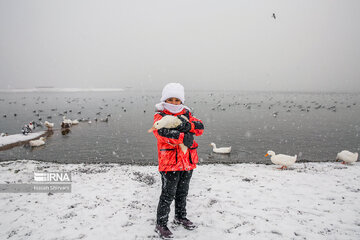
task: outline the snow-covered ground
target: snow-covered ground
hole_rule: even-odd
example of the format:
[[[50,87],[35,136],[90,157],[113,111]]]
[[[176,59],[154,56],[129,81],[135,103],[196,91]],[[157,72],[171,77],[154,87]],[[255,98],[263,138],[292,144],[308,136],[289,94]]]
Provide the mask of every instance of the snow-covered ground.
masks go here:
[[[191,182],[187,209],[189,218],[200,226],[193,232],[168,224],[177,239],[360,239],[360,164],[344,165],[337,163],[297,163],[292,169],[281,171],[272,165],[243,164],[231,165],[201,165],[195,170]],[[154,229],[156,209],[160,192],[160,177],[156,166],[142,166],[107,164],[71,164],[67,165],[24,160],[22,161],[0,163],[0,183],[28,183],[33,181],[33,171],[70,171],[72,175],[72,193],[55,193],[51,195],[44,193],[0,193],[0,239],[158,239]],[[174,217],[173,206],[170,220]]]
[[[38,138],[46,133],[46,131],[41,131],[37,132],[29,133],[27,135],[21,134],[15,134],[7,136],[1,137],[0,138],[0,148],[5,146],[8,145],[14,144],[27,141]]]

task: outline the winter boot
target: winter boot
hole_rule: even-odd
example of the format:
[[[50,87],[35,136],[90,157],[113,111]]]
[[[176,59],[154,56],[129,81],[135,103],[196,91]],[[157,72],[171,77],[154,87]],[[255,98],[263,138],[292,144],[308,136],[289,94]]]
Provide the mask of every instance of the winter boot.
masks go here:
[[[163,239],[171,239],[173,238],[173,234],[172,233],[167,226],[156,225],[155,232],[159,234],[159,236]]]
[[[192,222],[188,219],[186,218],[175,218],[174,220],[174,224],[178,225],[182,225],[185,229],[190,230],[192,230],[196,228],[197,226]]]

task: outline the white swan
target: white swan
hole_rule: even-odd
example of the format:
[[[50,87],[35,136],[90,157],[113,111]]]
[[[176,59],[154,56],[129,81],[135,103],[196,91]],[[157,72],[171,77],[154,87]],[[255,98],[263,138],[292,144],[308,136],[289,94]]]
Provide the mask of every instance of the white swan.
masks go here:
[[[277,165],[281,165],[282,167],[279,169],[285,169],[289,166],[295,163],[297,159],[297,155],[293,156],[286,155],[282,154],[278,154],[276,155],[274,151],[269,150],[265,156],[266,157],[270,155],[271,157],[271,162]]]
[[[336,161],[341,160],[342,162],[342,164],[348,163],[352,163],[357,161],[358,157],[358,153],[353,153],[347,150],[345,150],[341,151],[341,152],[337,154]]]
[[[33,140],[29,141],[30,146],[32,147],[36,147],[41,146],[45,144],[45,138],[43,137],[39,138],[41,139]]]
[[[148,130],[149,133],[152,132],[157,129],[166,128],[175,128],[179,126],[182,122],[177,116],[167,115],[160,119],[160,120],[155,122],[153,126],[153,127]],[[188,149],[182,142],[181,144],[179,144],[180,147],[184,154],[185,153],[186,153]],[[179,116],[181,117],[188,121],[188,120],[185,116],[181,115]]]
[[[215,143],[210,143],[210,144],[213,148],[213,152],[218,153],[225,154],[229,154],[231,151],[231,146],[229,147],[225,147],[217,148]]]
[[[48,129],[52,129],[54,127],[54,123],[51,123],[47,121],[45,121],[44,124]]]

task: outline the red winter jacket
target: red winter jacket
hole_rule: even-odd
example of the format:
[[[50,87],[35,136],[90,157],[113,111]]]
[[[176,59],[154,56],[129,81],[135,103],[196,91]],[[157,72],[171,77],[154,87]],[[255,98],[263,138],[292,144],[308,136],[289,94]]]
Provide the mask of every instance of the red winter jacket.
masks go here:
[[[175,129],[168,129],[164,128],[162,129],[156,130],[153,132],[158,142],[158,151],[159,171],[187,171],[196,168],[196,163],[198,163],[198,159],[197,150],[198,144],[194,141],[192,146],[188,150],[185,155],[179,146],[179,144],[183,143],[184,133],[180,132]],[[204,128],[202,121],[192,116],[190,112],[186,109],[176,114],[171,113],[165,109],[164,111],[157,112],[154,117],[154,123],[159,120],[166,115],[174,115],[172,116],[184,115],[188,118],[191,125],[191,129],[190,132],[195,134],[195,136],[199,136],[203,134]]]

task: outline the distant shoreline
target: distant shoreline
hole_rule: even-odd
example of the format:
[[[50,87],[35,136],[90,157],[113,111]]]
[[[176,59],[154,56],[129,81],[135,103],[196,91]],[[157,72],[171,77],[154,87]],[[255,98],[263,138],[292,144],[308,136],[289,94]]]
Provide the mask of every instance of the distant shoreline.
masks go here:
[[[105,92],[120,91],[124,91],[124,89],[120,88],[63,88],[45,87],[39,87],[35,88],[26,88],[20,89],[22,88],[6,89],[0,89],[0,92],[6,93],[6,92],[10,93],[23,92]]]
[[[145,90],[128,87],[120,88],[60,88],[48,86],[39,86],[34,88],[20,88],[0,89],[0,93],[16,93],[49,92],[115,92],[119,91],[136,92],[140,92]],[[225,93],[223,92],[230,93],[245,93],[278,94],[285,94],[283,93],[290,94],[360,94],[360,91],[298,91],[268,90],[239,90],[229,89],[225,90],[225,89],[221,90],[221,89],[202,90],[196,89],[198,90],[189,89],[188,92],[191,93],[203,92],[212,93]],[[159,89],[146,89],[146,92],[156,93],[159,94]]]

